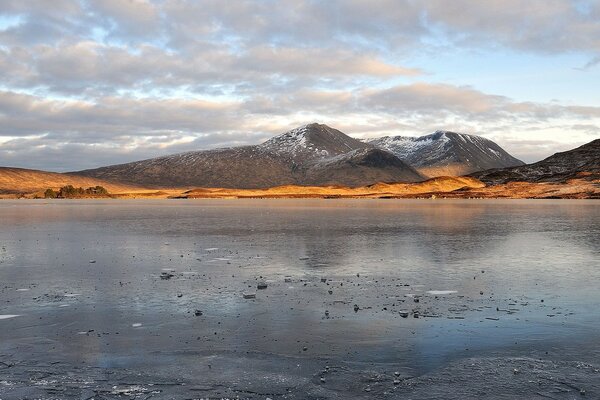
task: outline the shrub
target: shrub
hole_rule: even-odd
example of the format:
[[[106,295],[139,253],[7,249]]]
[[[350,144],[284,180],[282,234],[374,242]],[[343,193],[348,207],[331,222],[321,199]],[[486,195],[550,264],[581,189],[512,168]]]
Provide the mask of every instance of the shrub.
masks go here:
[[[44,198],[56,198],[58,195],[58,193],[52,189],[50,188],[48,188],[44,193]]]
[[[103,187],[101,186],[94,186],[96,187],[91,187],[85,190],[85,194],[88,195],[108,195],[108,191]]]
[[[109,193],[104,187],[100,186],[90,187],[84,190],[82,187],[76,188],[71,185],[67,185],[60,188],[59,192],[54,196],[60,198],[69,198],[92,197],[100,197],[107,196]]]

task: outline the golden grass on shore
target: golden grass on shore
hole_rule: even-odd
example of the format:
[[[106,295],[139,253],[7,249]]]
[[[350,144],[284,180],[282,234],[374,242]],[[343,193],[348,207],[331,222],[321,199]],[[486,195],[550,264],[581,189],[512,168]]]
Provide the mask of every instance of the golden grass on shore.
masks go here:
[[[439,177],[418,183],[379,183],[367,186],[354,188],[335,186],[319,187],[285,186],[263,189],[239,189],[207,188],[195,189],[184,192],[179,198],[328,198],[512,198],[516,199],[533,198],[600,198],[600,182],[581,180],[573,180],[563,183],[541,183],[513,182],[501,185],[489,186],[474,178],[466,177]]]
[[[359,187],[331,186],[306,186],[288,185],[262,189],[203,188],[193,189],[182,193],[181,198],[379,198],[429,192],[446,192],[464,188],[482,188],[486,185],[474,178],[466,177],[438,177],[423,182],[415,183],[377,183],[372,185]]]

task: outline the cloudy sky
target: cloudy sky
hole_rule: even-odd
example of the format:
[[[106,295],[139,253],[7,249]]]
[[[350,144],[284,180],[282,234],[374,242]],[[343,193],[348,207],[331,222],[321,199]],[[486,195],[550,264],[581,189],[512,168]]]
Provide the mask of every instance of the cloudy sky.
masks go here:
[[[135,160],[182,151],[255,143],[296,126],[315,121],[328,124],[358,138],[386,135],[422,135],[441,129],[483,135],[529,163],[600,137],[600,0],[325,0],[321,1],[125,0],[1,0],[0,5],[0,165],[67,171]]]

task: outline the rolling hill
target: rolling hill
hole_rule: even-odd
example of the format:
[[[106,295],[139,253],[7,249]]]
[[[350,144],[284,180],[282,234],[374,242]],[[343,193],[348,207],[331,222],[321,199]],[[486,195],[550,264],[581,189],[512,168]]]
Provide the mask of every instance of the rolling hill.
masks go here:
[[[486,183],[494,185],[517,181],[524,182],[564,182],[570,179],[575,179],[596,180],[600,179],[600,138],[571,150],[557,153],[545,159],[535,163],[509,168],[488,170],[471,174],[475,177]]]
[[[96,186],[103,186],[110,192],[126,192],[130,191],[141,190],[141,188],[135,186],[125,185],[93,178],[75,175],[33,170],[20,168],[0,167],[0,194],[9,194],[32,193],[42,191],[49,188],[58,189],[63,186],[69,185],[86,188]]]

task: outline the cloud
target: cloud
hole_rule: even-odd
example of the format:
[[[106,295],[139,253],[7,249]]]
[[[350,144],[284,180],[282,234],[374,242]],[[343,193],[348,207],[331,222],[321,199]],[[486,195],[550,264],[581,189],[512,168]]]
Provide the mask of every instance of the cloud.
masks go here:
[[[31,1],[7,0],[0,2],[0,164],[17,163],[64,170],[96,166],[189,149],[256,143],[295,125],[318,120],[360,137],[383,134],[424,134],[435,129],[451,129],[486,135],[512,148],[518,156],[531,160],[540,155],[522,140],[538,142],[550,134],[550,149],[559,149],[599,136],[600,105],[569,100],[564,102],[515,100],[510,92],[483,90],[455,77],[442,61],[467,52],[515,52],[530,55],[576,55],[579,60],[590,60],[579,74],[593,77],[600,48],[600,4],[594,1],[540,0],[441,1],[386,0],[276,1],[241,0],[237,2],[172,0],[83,0]]]
[[[527,50],[548,53],[581,50],[596,52],[600,50],[600,26],[597,22],[600,15],[600,8],[597,1],[540,0],[524,1],[516,0],[492,0],[483,2],[460,0],[450,2],[442,0],[427,1],[425,7],[429,23],[439,26],[451,35],[455,41],[476,46],[485,43],[495,43],[521,50]]]
[[[114,92],[120,89],[159,89],[172,90],[183,87],[193,90],[205,90],[203,84],[221,85],[230,87],[247,83],[251,86],[277,85],[277,81],[285,80],[292,83],[299,78],[306,84],[306,80],[342,79],[346,82],[364,78],[415,76],[422,74],[420,70],[387,63],[370,54],[356,54],[345,50],[312,48],[308,49],[261,47],[252,48],[237,55],[214,48],[203,49],[201,56],[179,56],[152,45],[142,45],[132,50],[120,47],[104,45],[93,41],[81,41],[56,46],[42,45],[0,51],[0,68],[11,72],[4,82],[20,88],[44,88],[54,93],[95,95]]]
[[[581,70],[586,70],[594,67],[600,64],[600,56],[595,56],[586,63],[583,67],[579,68]]]
[[[399,86],[379,91],[367,90],[364,94],[366,107],[382,110],[391,113],[419,112],[428,114],[441,112],[448,112],[466,115],[472,114],[486,114],[501,109],[509,100],[502,96],[487,95],[468,87],[460,87],[444,84],[436,84],[416,83],[411,85]]]
[[[148,98],[140,99],[124,97],[102,97],[93,102],[78,100],[52,100],[25,94],[10,92],[0,92],[0,136],[26,136],[36,134],[70,132],[83,135],[90,133],[95,133],[109,141],[114,136],[123,134],[145,136],[152,136],[153,132],[170,131],[193,131],[201,127],[205,130],[232,129],[238,124],[235,120],[237,103],[214,102],[202,100],[168,99]]]
[[[159,25],[160,13],[158,6],[149,1],[143,0],[95,0],[89,3],[91,7],[91,12],[96,16],[102,19],[108,20],[111,27],[110,33],[118,37],[126,36],[130,35],[138,37],[150,37],[155,35],[155,29]]]
[[[101,97],[92,102],[84,100],[50,100],[43,97],[5,91],[0,93],[0,135],[12,139],[0,145],[0,159],[4,165],[18,157],[24,161],[32,151],[52,155],[62,149],[89,147],[92,155],[86,159],[62,158],[62,169],[77,169],[101,165],[102,160],[124,161],[129,154],[129,160],[188,149],[197,149],[258,143],[273,135],[300,124],[316,120],[330,124],[358,137],[364,137],[388,134],[425,134],[437,129],[450,129],[487,136],[502,143],[515,143],[526,138],[543,138],[548,133],[539,127],[541,120],[555,125],[567,121],[570,125],[548,129],[577,132],[559,141],[580,143],[597,135],[600,124],[600,107],[577,107],[538,103],[518,103],[502,96],[486,94],[470,88],[439,84],[416,83],[377,90],[371,88],[349,91],[298,90],[297,92],[252,98],[244,101],[211,101],[199,99],[115,97]],[[515,153],[531,161],[534,154],[530,148],[522,148]]]

